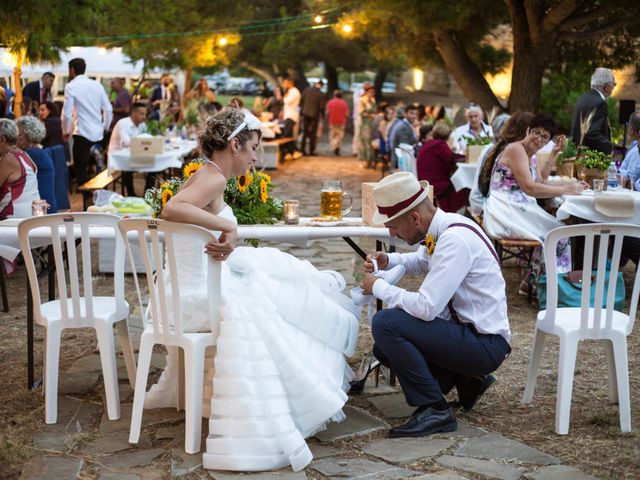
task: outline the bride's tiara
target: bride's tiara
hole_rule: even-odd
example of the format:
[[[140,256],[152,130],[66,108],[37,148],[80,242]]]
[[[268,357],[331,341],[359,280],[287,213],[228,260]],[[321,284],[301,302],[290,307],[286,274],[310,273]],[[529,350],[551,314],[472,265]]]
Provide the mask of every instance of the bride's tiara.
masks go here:
[[[227,138],[228,142],[229,141],[234,138],[245,128],[249,130],[259,130],[261,123],[259,119],[249,112],[243,112],[244,116],[244,119]]]

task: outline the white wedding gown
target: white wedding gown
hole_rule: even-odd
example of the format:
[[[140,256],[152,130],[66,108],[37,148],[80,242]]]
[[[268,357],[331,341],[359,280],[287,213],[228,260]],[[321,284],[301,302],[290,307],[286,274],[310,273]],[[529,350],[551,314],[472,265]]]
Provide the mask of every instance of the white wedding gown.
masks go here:
[[[203,417],[209,417],[209,434],[203,459],[204,469],[255,471],[275,469],[290,465],[296,471],[303,469],[313,458],[304,439],[323,429],[328,421],[344,420],[342,409],[348,398],[345,392],[352,377],[346,358],[354,353],[357,339],[359,311],[350,299],[341,293],[346,283],[337,272],[319,271],[309,263],[272,248],[238,247],[222,265],[222,317],[217,347],[208,349],[204,384]],[[209,331],[209,322],[206,313],[206,279],[204,246],[186,238],[176,252],[184,316],[185,331]],[[169,407],[177,405],[177,352],[170,347],[166,367],[160,379],[145,396],[145,408]],[[226,206],[219,215],[235,221],[231,208]]]

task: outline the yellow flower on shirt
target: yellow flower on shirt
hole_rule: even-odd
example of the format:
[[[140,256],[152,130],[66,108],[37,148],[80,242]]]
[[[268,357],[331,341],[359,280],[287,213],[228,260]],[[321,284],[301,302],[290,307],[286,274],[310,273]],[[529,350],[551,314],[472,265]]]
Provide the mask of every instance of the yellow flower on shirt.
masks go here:
[[[430,257],[433,253],[435,248],[436,243],[435,239],[432,234],[428,234],[425,238],[424,244]]]

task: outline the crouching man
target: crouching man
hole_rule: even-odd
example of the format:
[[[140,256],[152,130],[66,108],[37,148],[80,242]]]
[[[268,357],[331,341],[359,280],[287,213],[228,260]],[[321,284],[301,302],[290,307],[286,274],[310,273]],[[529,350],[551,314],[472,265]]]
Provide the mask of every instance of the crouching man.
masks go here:
[[[474,223],[462,216],[437,209],[428,198],[428,184],[417,180],[410,172],[400,172],[386,177],[375,186],[373,192],[377,208],[374,221],[388,227],[392,235],[411,245],[422,244],[417,251],[403,254],[378,252],[368,255],[365,264],[366,276],[361,285],[365,294],[371,293],[390,307],[379,311],[373,318],[374,355],[384,364],[391,367],[399,380],[408,404],[417,408],[411,418],[404,424],[389,430],[389,437],[418,437],[440,432],[449,432],[457,430],[457,421],[452,408],[443,397],[455,386],[457,390],[460,404],[466,410],[470,410],[495,379],[489,374],[497,369],[510,353],[510,331],[505,293],[505,284],[497,254],[483,231]],[[400,264],[412,275],[426,274],[418,292],[412,292],[390,284],[375,275],[374,264],[382,271]]]

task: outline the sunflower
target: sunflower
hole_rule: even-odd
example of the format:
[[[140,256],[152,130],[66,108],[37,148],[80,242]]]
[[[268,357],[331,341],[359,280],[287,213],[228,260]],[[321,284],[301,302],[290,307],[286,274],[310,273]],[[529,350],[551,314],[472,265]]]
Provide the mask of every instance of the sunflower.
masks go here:
[[[268,174],[263,172],[259,172],[258,175],[260,177],[266,181],[267,183],[271,183],[271,178]]]
[[[242,193],[246,191],[248,186],[252,183],[253,178],[250,172],[248,172],[244,175],[240,176],[237,177],[238,190]]]
[[[172,190],[168,189],[166,189],[162,191],[162,206],[164,207],[168,201],[172,198],[174,194]]]
[[[425,238],[424,244],[427,249],[428,255],[432,255],[434,251],[436,243],[436,242],[432,234],[428,234]]]
[[[184,166],[183,171],[183,175],[185,179],[187,179],[193,175],[196,171],[202,167],[203,163],[196,161],[192,161],[190,162]]]
[[[263,179],[260,183],[260,198],[262,202],[262,203],[266,203],[269,197],[267,186],[268,188],[268,183],[267,181]]]
[[[160,187],[161,192],[162,191],[168,188],[169,188],[169,184],[168,182],[164,182]]]

